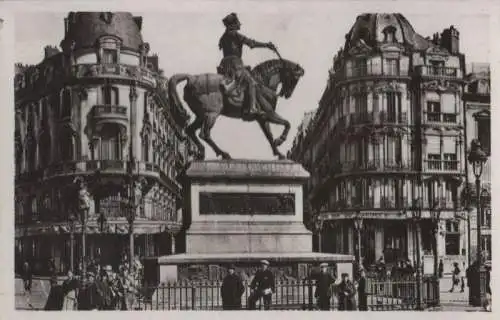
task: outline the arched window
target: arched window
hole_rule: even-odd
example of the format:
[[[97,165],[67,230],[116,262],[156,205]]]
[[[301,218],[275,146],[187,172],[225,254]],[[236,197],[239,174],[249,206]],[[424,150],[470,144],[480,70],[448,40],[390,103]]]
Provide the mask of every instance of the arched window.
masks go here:
[[[98,159],[105,160],[122,160],[123,143],[118,125],[107,125],[102,129],[100,136],[99,157]]]
[[[390,42],[388,43],[396,42],[396,36],[395,38],[396,28],[393,26],[388,26],[383,30],[384,38],[384,42]]]

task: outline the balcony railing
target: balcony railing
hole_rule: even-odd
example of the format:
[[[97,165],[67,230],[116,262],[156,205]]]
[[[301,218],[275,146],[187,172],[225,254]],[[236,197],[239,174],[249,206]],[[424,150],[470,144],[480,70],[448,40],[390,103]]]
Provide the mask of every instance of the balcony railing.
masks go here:
[[[442,171],[457,171],[458,169],[458,160],[425,160],[427,163],[427,169],[430,170],[437,171],[435,170]]]
[[[123,106],[111,105],[95,105],[93,109],[93,114],[96,118],[97,117],[109,115],[115,115],[127,117],[127,108]]]
[[[437,122],[452,123],[456,123],[457,121],[458,115],[454,113],[449,113],[431,112],[427,112],[427,122]]]
[[[129,65],[121,64],[78,64],[73,67],[73,76],[78,78],[95,77],[116,77],[133,78],[137,80],[145,82],[153,86],[156,86],[156,81],[157,75],[148,69],[138,66]]]
[[[408,77],[408,70],[400,70],[397,68],[390,68],[382,69],[381,66],[374,66],[368,65],[366,66],[358,67],[346,68],[340,71],[335,75],[337,79],[341,80],[353,78],[372,77]]]
[[[437,66],[417,66],[416,69],[418,75],[426,77],[444,78],[451,79],[457,79],[462,77],[462,74],[460,69],[456,68]]]

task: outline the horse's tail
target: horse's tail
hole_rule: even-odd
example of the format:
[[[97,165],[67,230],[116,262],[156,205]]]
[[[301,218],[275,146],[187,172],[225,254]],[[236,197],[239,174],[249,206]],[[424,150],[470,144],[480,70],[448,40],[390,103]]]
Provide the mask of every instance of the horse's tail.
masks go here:
[[[168,85],[169,95],[171,99],[176,106],[182,106],[181,101],[176,88],[178,84],[179,83],[186,80],[189,80],[190,76],[189,74],[174,74],[169,80]]]

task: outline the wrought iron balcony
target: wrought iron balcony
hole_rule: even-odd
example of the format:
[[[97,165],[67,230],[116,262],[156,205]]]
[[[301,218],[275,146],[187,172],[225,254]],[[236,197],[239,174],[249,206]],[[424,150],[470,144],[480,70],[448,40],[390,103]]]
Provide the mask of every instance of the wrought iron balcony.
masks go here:
[[[128,124],[128,115],[126,106],[110,105],[95,105],[92,110],[92,115],[94,119],[95,119],[97,123],[108,122],[118,122],[125,126],[129,125]]]
[[[459,170],[458,165],[458,160],[424,160],[427,164],[426,168],[430,171],[457,171]]]
[[[454,113],[449,113],[431,112],[427,112],[427,122],[437,122],[442,123],[440,122],[447,123],[455,123],[457,122],[458,114]]]
[[[447,67],[437,66],[416,66],[416,73],[421,76],[424,77],[443,79],[461,79],[463,76],[461,70],[458,68]]]
[[[131,78],[135,80],[144,82],[155,87],[157,83],[157,75],[148,69],[138,66],[119,64],[78,64],[73,67],[73,77],[82,78],[116,77],[128,79]]]
[[[383,78],[389,78],[402,77],[407,78],[409,75],[407,70],[401,70],[398,68],[383,68],[379,66],[368,65],[366,66],[348,68],[338,71],[335,75],[336,80],[345,80],[357,78],[368,78],[372,77]]]

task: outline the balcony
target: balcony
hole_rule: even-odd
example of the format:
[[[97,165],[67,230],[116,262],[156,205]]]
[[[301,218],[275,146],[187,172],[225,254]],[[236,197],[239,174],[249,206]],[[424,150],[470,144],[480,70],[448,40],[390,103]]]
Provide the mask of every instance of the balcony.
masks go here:
[[[427,163],[426,168],[430,171],[457,171],[459,170],[458,165],[458,160],[423,160]]]
[[[128,114],[126,106],[108,105],[95,105],[92,110],[92,117],[96,120],[96,124],[111,123],[117,123],[127,127],[128,123]]]
[[[431,112],[427,112],[427,118],[426,116],[427,122],[442,123],[457,123],[458,115],[459,114],[453,113],[449,113]]]
[[[138,66],[119,64],[78,64],[73,67],[72,75],[77,78],[99,78],[103,77],[105,78],[114,77],[118,78],[131,79],[145,83],[156,88],[157,82],[157,75],[148,69]]]
[[[461,71],[459,68],[455,68],[438,66],[417,66],[415,70],[416,70],[417,75],[428,78],[439,79],[461,79],[463,76]]]
[[[364,66],[360,67],[346,68],[343,70],[341,70],[335,74],[336,80],[344,80],[364,78],[409,78],[408,70],[398,70],[398,68],[387,68],[386,70],[382,70],[381,66]]]

